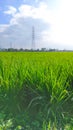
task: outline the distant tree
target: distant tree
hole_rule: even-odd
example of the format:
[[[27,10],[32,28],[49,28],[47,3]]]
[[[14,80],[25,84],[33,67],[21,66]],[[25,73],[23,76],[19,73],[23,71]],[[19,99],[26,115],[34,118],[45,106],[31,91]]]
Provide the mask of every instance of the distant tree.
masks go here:
[[[10,52],[15,50],[12,48],[8,48],[9,53]]]
[[[24,49],[22,48],[20,48],[19,51],[24,51]]]
[[[41,51],[46,51],[46,48],[41,48]]]
[[[39,52],[40,50],[39,49],[35,50]]]

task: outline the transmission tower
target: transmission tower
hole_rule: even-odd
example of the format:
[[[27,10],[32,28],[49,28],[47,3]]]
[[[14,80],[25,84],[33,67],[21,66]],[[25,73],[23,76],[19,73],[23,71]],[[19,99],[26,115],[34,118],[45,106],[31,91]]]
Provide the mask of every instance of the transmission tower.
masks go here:
[[[33,25],[32,28],[32,47],[31,47],[34,51],[35,47],[35,29]]]
[[[12,48],[12,42],[10,42],[10,48]]]

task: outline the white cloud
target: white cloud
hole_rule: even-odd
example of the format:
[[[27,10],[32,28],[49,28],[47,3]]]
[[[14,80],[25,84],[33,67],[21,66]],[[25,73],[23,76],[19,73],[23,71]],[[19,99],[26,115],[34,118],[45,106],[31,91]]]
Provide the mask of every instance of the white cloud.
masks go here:
[[[47,47],[47,45],[49,46],[51,42],[52,45],[51,46],[57,45],[55,46],[59,48],[60,48],[64,49],[62,48],[72,49],[73,47],[73,1],[71,0],[60,0],[59,8],[56,10],[49,10],[49,8],[44,8],[46,9],[42,11],[46,13],[44,13],[46,17],[45,18],[43,14],[43,20],[47,22],[48,24],[49,22],[51,26],[50,29],[48,29],[42,32],[42,42],[44,42]],[[53,43],[55,44],[52,44]]]
[[[72,18],[73,14],[73,6],[72,8],[73,4],[73,1],[71,0],[61,0],[61,3],[60,8],[56,13],[55,21],[54,22],[52,26],[51,33],[50,31],[51,36],[51,40],[54,42],[61,43],[59,44],[64,44],[65,46],[68,45],[66,46],[70,45],[68,46],[72,45],[73,41],[73,35],[72,37],[73,31],[73,16]]]
[[[39,28],[42,28],[42,32],[41,30],[40,33],[37,30],[38,35],[40,34],[40,40],[38,41],[38,37],[37,40],[39,43],[38,46],[45,47],[45,46],[59,48],[67,48],[72,49],[73,47],[73,17],[73,0],[59,0],[57,7],[59,8],[53,7],[53,9],[50,8],[49,4],[46,4],[46,2],[40,2],[37,7],[29,5],[24,4],[19,7],[17,12],[17,9],[11,6],[10,6],[8,11],[5,11],[6,14],[8,14],[12,15],[12,17],[10,21],[10,26],[17,24],[18,31],[19,26],[21,31],[23,27],[24,29],[26,26],[26,30],[29,30],[29,33],[31,28],[29,28],[27,28],[26,24],[26,22],[29,27],[30,23],[32,28],[33,23],[34,25],[35,23],[35,29],[38,25]],[[42,27],[40,27],[39,23],[36,21],[40,19]],[[28,35],[28,31],[26,31],[23,29],[23,33]],[[5,31],[3,28],[0,30]],[[46,26],[47,25],[49,25],[50,27],[47,26],[47,29]],[[13,33],[16,35],[18,34]],[[36,22],[33,21],[35,20]],[[44,22],[45,24],[42,23]],[[38,2],[37,0],[36,2]],[[28,18],[28,22],[27,20]],[[44,29],[43,27],[44,25]]]
[[[1,24],[0,27],[0,33],[4,32],[9,26],[10,25],[5,24]]]
[[[52,21],[52,14],[50,13],[53,13],[49,10],[48,9],[48,5],[47,7],[46,3],[41,2],[38,7],[34,7],[30,5],[25,5],[25,4],[20,6],[18,9],[19,11],[18,12],[14,14],[13,18],[11,20],[11,25],[13,22],[15,25],[20,18],[25,18],[30,17],[34,19],[40,19],[44,21],[44,22],[48,22],[48,23]]]
[[[6,14],[8,14],[14,16],[14,15],[17,11],[16,8],[15,8],[12,6],[8,6],[8,10],[3,12]]]
[[[9,26],[0,36],[1,36],[0,39],[0,43],[3,43],[5,47],[5,44],[9,46],[7,47],[10,47],[10,43],[12,43],[13,47],[15,44],[15,47],[19,48],[23,47],[24,48],[31,48],[32,42],[32,26],[34,24],[35,26],[36,24],[35,31],[35,42],[36,46],[35,44],[36,48],[38,47],[42,47],[40,46],[41,40],[41,33],[44,28],[45,26],[46,28],[46,23],[45,25],[42,21],[41,23],[41,20],[33,20],[33,23],[33,24],[32,25],[32,18],[25,18],[27,19],[21,18],[18,24],[14,25],[14,24]],[[30,20],[30,24],[29,22]]]

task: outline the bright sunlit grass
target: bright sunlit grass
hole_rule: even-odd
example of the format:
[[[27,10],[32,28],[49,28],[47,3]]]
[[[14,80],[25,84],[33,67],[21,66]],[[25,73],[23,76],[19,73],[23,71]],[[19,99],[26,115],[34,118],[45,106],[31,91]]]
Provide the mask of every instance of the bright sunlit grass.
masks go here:
[[[28,122],[29,126],[33,127],[34,125],[34,130],[49,130],[50,128],[59,130],[60,128],[65,129],[71,128],[73,124],[72,122],[73,118],[73,53],[71,52],[20,52],[13,52],[15,53],[9,52],[0,52],[0,112],[4,113],[6,115],[6,119],[8,118],[12,118],[14,122],[16,122],[17,125],[21,125],[22,127],[26,126],[27,122]],[[24,115],[22,114],[27,113],[27,115],[29,115],[28,119],[25,118],[25,119],[21,116],[17,118],[17,115]],[[24,120],[20,122],[20,123],[16,120],[19,119]],[[31,119],[32,119],[33,124],[29,123]],[[28,117],[27,116],[23,116],[26,117]],[[32,127],[31,130],[33,130]]]

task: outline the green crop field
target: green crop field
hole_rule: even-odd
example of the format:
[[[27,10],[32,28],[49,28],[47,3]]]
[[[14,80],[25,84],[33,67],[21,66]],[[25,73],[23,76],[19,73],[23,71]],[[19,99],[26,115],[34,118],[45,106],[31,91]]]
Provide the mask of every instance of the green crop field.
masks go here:
[[[73,130],[73,52],[0,52],[0,130]]]

